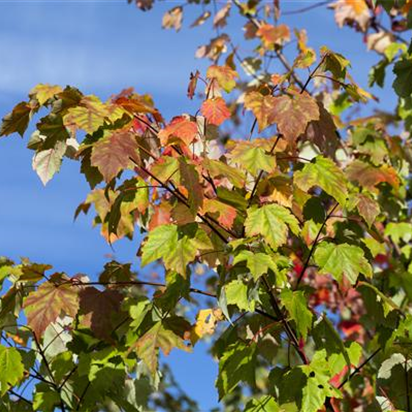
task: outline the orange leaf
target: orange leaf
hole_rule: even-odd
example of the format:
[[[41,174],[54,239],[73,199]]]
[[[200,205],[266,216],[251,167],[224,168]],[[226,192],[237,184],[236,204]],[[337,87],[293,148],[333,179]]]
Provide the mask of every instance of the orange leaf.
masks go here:
[[[173,118],[169,125],[164,129],[159,132],[159,137],[161,141],[161,144],[165,146],[168,145],[171,137],[175,137],[179,139],[184,143],[188,145],[194,141],[198,132],[197,124],[184,116],[178,116]]]
[[[283,24],[276,26],[269,24],[263,24],[258,30],[256,34],[260,37],[263,43],[266,48],[273,48],[274,45],[281,45],[286,42],[290,40],[290,32],[289,27]]]
[[[201,109],[202,114],[205,116],[209,123],[218,126],[224,122],[225,120],[230,118],[231,114],[223,98],[219,97],[213,99],[209,99],[203,102]]]

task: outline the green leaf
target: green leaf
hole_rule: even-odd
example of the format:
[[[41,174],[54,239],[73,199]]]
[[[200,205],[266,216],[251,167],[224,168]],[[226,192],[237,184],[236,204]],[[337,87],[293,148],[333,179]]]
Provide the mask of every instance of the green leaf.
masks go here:
[[[328,362],[326,358],[326,350],[316,351],[309,366],[308,364],[300,367],[303,371],[307,378],[306,386],[303,388],[302,407],[302,411],[309,412],[317,412],[324,406],[326,398],[327,397],[341,398],[342,396],[339,390],[333,387],[329,382],[332,377],[330,371]]]
[[[307,191],[313,187],[317,186],[336,199],[341,205],[345,205],[348,192],[347,189],[347,182],[344,174],[332,160],[319,156],[315,158],[315,162],[306,164],[302,170],[298,171],[294,174],[294,182],[302,191]]]
[[[253,343],[247,344],[240,341],[228,346],[219,361],[219,374],[216,383],[219,394],[219,399],[232,392],[241,381],[249,383],[252,387],[255,383],[256,353],[256,344],[252,342]]]
[[[177,272],[185,278],[186,272],[187,265],[195,259],[198,250],[211,249],[212,245],[209,238],[203,230],[198,228],[193,233],[185,232],[174,224],[157,226],[154,230],[150,232],[142,248],[142,267],[158,259],[163,259],[166,268]]]
[[[292,320],[294,320],[297,326],[297,330],[304,340],[306,340],[308,332],[312,325],[312,321],[313,315],[309,308],[303,291],[296,291],[294,292],[286,288],[281,292],[280,297],[282,303],[286,308]]]
[[[272,396],[268,395],[267,395],[265,396],[264,396],[259,399],[253,399],[248,402],[245,407],[244,412],[279,412],[280,410],[279,406],[278,405]]]
[[[256,207],[249,209],[247,218],[245,222],[246,235],[248,236],[261,235],[271,247],[276,248],[286,243],[288,232],[288,225],[294,234],[299,234],[299,223],[298,221],[289,210],[282,206],[275,204],[269,204],[256,209]]]
[[[51,412],[55,411],[55,409],[60,403],[60,399],[59,394],[55,391],[50,389],[49,385],[43,384],[37,384],[36,387],[36,392],[33,399],[33,406],[34,410],[38,410],[44,412]]]
[[[385,235],[390,236],[395,244],[399,244],[401,239],[407,244],[412,238],[412,223],[406,222],[390,222],[385,229]]]
[[[12,387],[18,383],[22,379],[24,375],[24,367],[22,362],[22,358],[19,352],[15,348],[11,347],[7,347],[0,345],[0,392],[3,396],[8,390],[10,386]]]
[[[226,300],[227,304],[232,304],[237,306],[241,310],[250,311],[254,311],[255,304],[254,300],[249,299],[248,294],[248,287],[242,280],[238,279],[232,281],[225,285],[224,289],[225,291]]]
[[[153,376],[156,373],[158,365],[158,349],[161,348],[164,354],[168,355],[173,348],[181,349],[190,353],[191,348],[184,343],[183,339],[170,330],[165,328],[162,322],[158,322],[136,342],[135,347],[138,355],[145,363]]]
[[[268,272],[269,269],[276,273],[277,271],[277,266],[275,262],[270,255],[262,253],[255,253],[246,250],[242,250],[234,259],[233,264],[235,265],[240,262],[246,261],[246,264],[256,282],[259,278],[259,277]]]
[[[262,170],[267,172],[271,172],[275,169],[276,165],[276,157],[266,154],[265,150],[261,147],[256,146],[248,142],[239,142],[232,151],[230,155],[234,162],[239,164],[252,174],[254,177]]]
[[[402,59],[395,64],[393,71],[396,76],[392,86],[397,94],[401,97],[409,97],[412,93],[412,59]]]
[[[354,245],[344,244],[337,245],[330,243],[323,242],[317,246],[314,256],[315,262],[320,267],[319,274],[331,274],[338,282],[342,281],[342,276],[345,275],[352,284],[356,283],[359,274],[361,273],[368,277],[372,277],[372,268],[364,256],[364,253],[362,249]]]

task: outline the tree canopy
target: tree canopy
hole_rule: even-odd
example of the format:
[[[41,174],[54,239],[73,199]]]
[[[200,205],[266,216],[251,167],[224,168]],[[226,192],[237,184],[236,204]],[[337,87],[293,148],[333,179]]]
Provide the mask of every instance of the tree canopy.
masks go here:
[[[304,27],[290,27],[282,1],[184,0],[164,14],[162,28],[180,31],[187,8],[198,9],[199,17],[190,24],[191,28],[211,23],[215,34],[196,50],[196,56],[210,62],[206,71],[189,69],[187,97],[198,103],[196,111],[165,119],[150,95],[124,89],[103,102],[98,96],[84,94],[74,86],[39,84],[2,119],[0,136],[24,135],[30,124],[35,127],[26,146],[34,152],[32,167],[46,185],[67,161],[76,161],[91,189],[74,214],[93,214],[93,224],[110,245],[123,238],[134,240],[141,270],[134,272],[130,262],[108,261],[97,278],[54,271],[52,265],[26,259],[16,262],[4,256],[0,261],[0,411],[109,411],[200,411],[199,406],[178,386],[166,357],[173,349],[192,353],[201,339],[210,344],[210,355],[219,365],[216,388],[222,410],[230,412],[412,411],[412,222],[411,218],[412,122],[412,47],[405,39],[412,27],[412,0],[338,0],[304,5],[292,12],[305,13],[316,7],[328,7],[338,26],[349,26],[381,60],[374,66],[360,68],[369,72],[369,87],[359,87],[349,60],[329,47],[312,48]],[[364,115],[371,101],[380,104],[369,88],[387,86],[398,99],[394,112],[377,111]],[[145,12],[156,6],[155,0],[127,0]],[[229,24],[230,18],[241,24],[242,37]],[[142,18],[131,4],[130,12]]]

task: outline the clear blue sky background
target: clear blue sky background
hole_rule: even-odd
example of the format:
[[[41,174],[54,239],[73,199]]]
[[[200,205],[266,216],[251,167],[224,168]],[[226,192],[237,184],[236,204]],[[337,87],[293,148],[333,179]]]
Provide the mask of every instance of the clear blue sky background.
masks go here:
[[[210,37],[210,26],[198,29],[184,28],[179,34],[161,29],[161,17],[164,11],[179,3],[166,0],[149,13],[140,12],[124,0],[111,1],[0,0],[0,117],[5,116],[17,102],[25,99],[29,90],[38,83],[46,83],[77,86],[85,93],[94,94],[104,99],[126,87],[133,86],[138,93],[152,93],[158,107],[167,119],[194,108],[193,103],[186,98],[187,81],[191,70],[206,68],[205,62],[194,59],[194,51]],[[79,164],[65,162],[61,172],[44,188],[31,167],[32,152],[25,149],[30,130],[23,142],[17,135],[0,139],[0,254],[17,259],[24,255],[34,261],[52,264],[56,270],[63,270],[72,275],[79,272],[95,277],[108,259],[105,255],[113,252],[96,231],[91,228],[91,219],[83,216],[73,224],[72,213],[88,192],[88,186],[79,174]],[[341,30],[334,24],[332,11],[322,8],[300,15],[284,18],[289,25],[307,29],[311,46],[317,48],[324,44],[352,60],[354,77],[362,86],[367,87],[367,70],[379,57],[367,51],[361,36],[347,29]],[[206,346],[200,344],[192,355],[173,351],[169,359],[183,388],[198,401],[203,412],[218,404],[214,384],[218,368],[206,355]],[[115,256],[119,261],[136,262],[137,243],[125,241],[115,244]],[[393,95],[380,90],[374,90],[384,103],[383,108],[390,109],[396,103]],[[186,28],[200,13],[200,9],[194,6],[185,9],[185,22]],[[286,11],[312,3],[304,1],[281,1]],[[233,28],[238,27],[240,20],[236,20]]]

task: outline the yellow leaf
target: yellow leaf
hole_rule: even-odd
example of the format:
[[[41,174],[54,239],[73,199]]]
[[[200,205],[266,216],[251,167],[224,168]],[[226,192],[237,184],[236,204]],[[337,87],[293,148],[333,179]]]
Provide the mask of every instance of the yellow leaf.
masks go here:
[[[192,326],[191,334],[190,338],[192,345],[196,345],[194,344],[205,335],[212,335],[215,331],[218,322],[224,319],[221,309],[205,309],[199,311],[196,320],[196,324]]]

